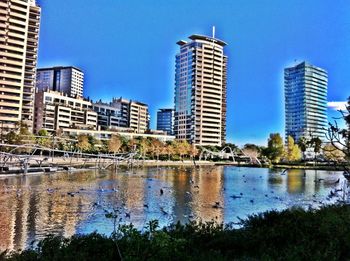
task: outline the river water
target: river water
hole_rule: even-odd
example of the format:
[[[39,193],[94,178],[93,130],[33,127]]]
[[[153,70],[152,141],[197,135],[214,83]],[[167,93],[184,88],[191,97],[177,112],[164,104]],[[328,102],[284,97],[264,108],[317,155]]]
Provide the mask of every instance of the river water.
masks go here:
[[[132,223],[141,230],[149,220],[157,219],[162,227],[177,221],[186,222],[191,219],[200,219],[204,221],[215,220],[219,222],[238,222],[239,218],[245,218],[249,215],[273,209],[281,210],[295,206],[318,208],[323,204],[333,204],[338,198],[327,198],[331,190],[339,187],[343,178],[341,172],[306,170],[290,170],[283,174],[281,170],[273,170],[262,168],[249,168],[224,166],[198,167],[152,167],[129,170],[125,169],[98,171],[94,170],[81,172],[34,175],[16,177],[0,178],[0,250],[9,249],[24,249],[49,234],[68,236],[78,233],[87,233],[95,231],[109,235],[113,229],[112,220],[105,217],[106,212],[116,208],[120,224]]]

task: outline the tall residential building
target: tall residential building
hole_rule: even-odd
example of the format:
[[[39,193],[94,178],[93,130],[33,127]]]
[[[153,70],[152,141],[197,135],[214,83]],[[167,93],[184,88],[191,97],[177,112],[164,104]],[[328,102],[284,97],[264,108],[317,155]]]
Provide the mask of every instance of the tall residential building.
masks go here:
[[[149,129],[149,125],[150,117],[148,109],[148,105],[140,102],[121,98],[115,98],[109,103],[104,103],[101,101],[93,103],[93,107],[94,111],[98,113],[98,124],[103,130],[119,127],[128,128],[132,129],[135,133],[145,133]]]
[[[20,0],[0,0],[0,117],[1,127],[6,131],[14,128],[16,123],[21,121],[26,124],[32,131],[33,123],[35,84],[35,79],[37,59],[40,16],[41,9],[36,4],[35,0],[30,0],[26,1]]]
[[[44,129],[51,132],[55,132],[59,129],[65,128],[88,129],[97,129],[97,113],[93,109],[92,103],[89,101],[80,97],[75,97],[77,98],[70,97],[66,94],[50,90],[45,91],[40,91],[35,94],[35,110],[34,131],[36,134],[39,130]]]
[[[323,69],[312,65],[306,62],[302,62],[302,63],[284,70],[285,103],[285,137],[292,136],[296,142],[302,137],[308,138],[317,137],[324,141],[327,125],[327,87],[328,79],[327,72]]]
[[[169,135],[173,135],[174,125],[174,109],[159,109],[157,113],[157,130],[161,130],[166,132]]]
[[[189,42],[182,40],[176,43],[180,46],[180,50],[176,57],[175,88],[175,113],[174,132],[177,139],[185,139],[197,145],[216,145],[220,146],[225,143],[226,135],[226,113],[227,57],[224,53],[224,49],[226,43],[213,37],[198,35],[192,35]]]
[[[66,67],[60,66],[59,67],[45,68],[41,68],[37,69],[36,84],[36,88],[40,91],[49,89],[55,91],[62,92],[72,97],[82,97],[83,95],[84,73],[78,68],[70,66]]]

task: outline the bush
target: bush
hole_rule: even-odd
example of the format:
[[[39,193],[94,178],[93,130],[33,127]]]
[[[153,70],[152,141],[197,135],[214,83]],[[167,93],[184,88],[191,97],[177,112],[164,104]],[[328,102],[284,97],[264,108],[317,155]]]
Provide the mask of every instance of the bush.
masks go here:
[[[224,225],[213,222],[202,223],[198,222],[192,222],[188,224],[175,224],[159,230],[157,221],[151,221],[147,226],[146,231],[142,233],[131,225],[120,226],[117,233],[109,237],[93,233],[89,235],[77,235],[68,239],[50,236],[40,242],[37,248],[19,253],[13,253],[7,256],[7,260],[120,260],[118,246],[124,260],[275,260],[350,260],[350,206],[343,206],[331,206],[316,210],[307,211],[300,209],[291,209],[280,212],[271,211],[251,216],[246,220],[241,220],[241,228],[233,228],[232,224]]]

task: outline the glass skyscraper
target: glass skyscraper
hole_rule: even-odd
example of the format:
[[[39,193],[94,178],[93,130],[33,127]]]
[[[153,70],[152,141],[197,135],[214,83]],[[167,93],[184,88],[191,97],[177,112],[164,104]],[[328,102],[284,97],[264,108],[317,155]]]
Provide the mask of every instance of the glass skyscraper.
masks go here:
[[[324,141],[328,121],[327,120],[327,88],[328,78],[327,73],[325,70],[305,62],[302,63],[284,70],[285,103],[285,137],[292,136],[296,142],[302,137],[309,139],[313,137],[318,137]]]
[[[161,130],[167,132],[168,135],[173,135],[174,121],[174,109],[159,109],[157,113],[157,130]]]

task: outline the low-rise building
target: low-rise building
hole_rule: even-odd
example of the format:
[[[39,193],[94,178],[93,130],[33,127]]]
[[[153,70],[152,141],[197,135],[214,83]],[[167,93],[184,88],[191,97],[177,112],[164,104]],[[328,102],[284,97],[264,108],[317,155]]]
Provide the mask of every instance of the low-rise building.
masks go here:
[[[150,118],[148,110],[148,105],[137,101],[134,101],[121,98],[117,99],[115,98],[109,103],[105,103],[101,101],[93,103],[93,109],[98,115],[98,125],[101,130],[108,130],[117,127],[128,128],[132,129],[135,133],[145,133],[149,128],[149,122]]]
[[[126,132],[123,130],[118,131],[104,130],[95,130],[81,129],[63,128],[61,132],[65,135],[71,136],[86,135],[92,136],[98,140],[108,140],[110,139],[112,135],[119,135],[124,137],[128,139],[131,139],[140,137],[145,138],[154,138],[159,140],[163,142],[171,141],[175,139],[175,136],[167,135],[164,133],[154,133],[156,134],[144,133]]]
[[[66,94],[50,90],[46,90],[37,92],[35,98],[34,132],[37,133],[40,129],[44,129],[48,131],[53,132],[59,129],[65,128],[97,129],[97,113],[92,110],[92,103],[89,101],[80,97],[76,98],[70,97]]]

